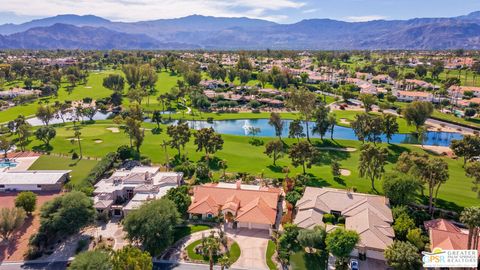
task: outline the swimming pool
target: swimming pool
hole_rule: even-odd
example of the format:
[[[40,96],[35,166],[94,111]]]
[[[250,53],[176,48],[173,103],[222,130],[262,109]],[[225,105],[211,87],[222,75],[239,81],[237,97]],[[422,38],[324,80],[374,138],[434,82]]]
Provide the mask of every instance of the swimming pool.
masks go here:
[[[15,167],[17,166],[17,163],[13,162],[5,161],[0,161],[0,168]]]

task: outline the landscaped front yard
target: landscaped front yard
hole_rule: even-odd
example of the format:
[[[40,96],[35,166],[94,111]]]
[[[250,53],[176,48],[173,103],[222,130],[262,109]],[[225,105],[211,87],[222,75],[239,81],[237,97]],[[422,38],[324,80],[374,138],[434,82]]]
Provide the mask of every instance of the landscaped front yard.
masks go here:
[[[191,261],[198,262],[208,263],[209,261],[209,257],[202,254],[198,254],[195,250],[196,248],[202,244],[202,239],[200,239],[193,242],[187,246],[185,250],[186,250],[188,256]],[[231,264],[232,264],[237,261],[240,256],[241,253],[239,245],[235,242],[231,242],[229,245],[229,249],[227,255],[229,259]],[[216,264],[217,262],[220,257],[221,256],[214,256],[213,259]]]

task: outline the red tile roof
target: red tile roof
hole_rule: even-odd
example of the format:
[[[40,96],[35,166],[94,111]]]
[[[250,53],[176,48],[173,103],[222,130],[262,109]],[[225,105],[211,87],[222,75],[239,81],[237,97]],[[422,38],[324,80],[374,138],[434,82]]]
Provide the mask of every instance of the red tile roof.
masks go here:
[[[218,214],[220,210],[225,209],[233,210],[236,214],[236,220],[242,222],[247,222],[274,225],[277,212],[277,206],[281,190],[276,188],[261,188],[258,190],[221,187],[216,184],[206,184],[194,187],[192,203],[187,212],[194,214]]]
[[[430,241],[431,249],[437,248],[441,248],[444,250],[466,250],[468,242],[468,232],[462,230],[458,227],[449,221],[444,219],[437,219],[424,222],[424,226],[429,232]],[[480,246],[476,248],[480,251]]]

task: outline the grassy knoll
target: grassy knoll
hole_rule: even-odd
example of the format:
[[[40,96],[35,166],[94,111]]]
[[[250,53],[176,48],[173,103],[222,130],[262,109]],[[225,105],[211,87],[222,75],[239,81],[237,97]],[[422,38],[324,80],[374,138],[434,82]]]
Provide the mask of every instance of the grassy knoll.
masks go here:
[[[195,247],[196,247],[202,243],[202,239],[200,239],[193,242],[189,245],[186,248],[187,254],[190,259],[194,261],[196,261],[208,263],[209,259],[208,256],[204,256],[196,253],[195,251]],[[235,242],[230,246],[230,248],[228,256],[230,260],[231,264],[232,264],[237,261],[240,256],[241,252],[239,245]],[[214,256],[214,262],[216,263],[219,257],[218,256]]]
[[[215,154],[216,158],[225,159],[228,163],[227,172],[246,172],[256,175],[275,178],[283,178],[282,167],[286,166],[290,167],[292,176],[301,173],[301,168],[293,168],[287,155],[277,161],[277,166],[272,166],[272,160],[264,154],[264,146],[253,146],[248,143],[249,137],[226,135],[222,135],[225,142],[222,150]],[[313,186],[328,186],[338,188],[356,187],[359,192],[370,192],[370,181],[359,177],[358,170],[359,151],[353,152],[347,152],[327,150],[321,150],[321,157],[318,163],[306,171],[314,176],[314,180],[309,184]],[[82,143],[85,156],[101,157],[110,151],[114,151],[122,144],[129,145],[128,136],[122,132],[114,133],[106,128],[116,126],[112,123],[107,121],[100,121],[96,124],[82,126]],[[450,179],[441,188],[439,194],[440,203],[451,209],[457,206],[467,206],[477,204],[478,200],[476,193],[471,190],[471,179],[465,177],[462,167],[462,161],[445,158],[449,164],[450,170]],[[161,134],[153,135],[148,129],[141,150],[142,154],[148,156],[155,164],[165,163],[165,154],[161,146],[162,140],[170,140],[165,131],[166,127],[162,126],[163,130]],[[73,130],[71,126],[57,128],[57,136],[52,142],[53,152],[70,154],[74,151],[78,152],[76,144],[72,144],[69,139],[73,136]],[[381,144],[388,148],[390,153],[389,163],[385,170],[391,170],[399,155],[405,151],[423,151],[420,147],[412,145],[393,145]],[[360,148],[361,143],[356,141],[334,140],[336,141],[313,139],[312,141],[319,146],[331,146]],[[331,171],[330,164],[332,159],[338,159],[343,168],[351,171],[351,176],[344,176],[335,181]],[[197,152],[192,138],[185,148],[185,152],[192,161],[199,161],[204,153]],[[28,147],[40,146],[41,142],[34,140]],[[218,168],[214,168],[214,177],[218,178],[221,172]],[[168,149],[169,157],[174,157],[176,150]],[[285,139],[286,143],[291,144],[296,141],[292,139]],[[376,187],[381,192],[381,182],[376,182]],[[147,129],[153,128],[154,124],[144,124]],[[264,138],[265,143],[272,138]]]
[[[76,161],[66,157],[59,157],[46,155],[42,155],[28,170],[72,170],[71,175],[70,181],[75,185],[81,185],[82,182],[86,177],[90,171],[95,165],[98,161],[84,159],[79,161]]]

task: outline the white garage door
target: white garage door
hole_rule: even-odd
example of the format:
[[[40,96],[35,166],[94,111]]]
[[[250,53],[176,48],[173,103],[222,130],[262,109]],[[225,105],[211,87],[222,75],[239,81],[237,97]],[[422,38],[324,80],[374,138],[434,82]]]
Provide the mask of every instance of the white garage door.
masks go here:
[[[385,261],[385,256],[384,258],[383,252],[367,250],[366,255],[368,258],[372,258],[373,259]]]
[[[247,223],[239,222],[237,225],[238,228],[245,228],[254,229],[269,230],[270,226],[269,224],[265,224],[251,223]]]

